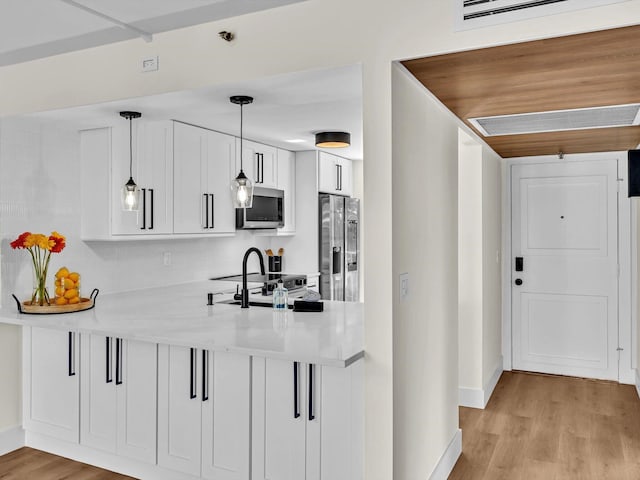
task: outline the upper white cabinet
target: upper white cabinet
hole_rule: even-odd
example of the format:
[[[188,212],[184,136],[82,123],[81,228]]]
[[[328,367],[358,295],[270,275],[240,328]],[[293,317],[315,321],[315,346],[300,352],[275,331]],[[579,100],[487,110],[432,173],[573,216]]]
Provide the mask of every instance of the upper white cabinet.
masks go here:
[[[253,480],[363,480],[363,412],[362,365],[361,361],[347,368],[320,367],[316,365],[273,359],[253,357],[252,418],[252,464]]]
[[[250,448],[250,356],[177,346],[160,345],[158,359],[158,466],[212,480],[249,480]]]
[[[173,122],[139,122],[134,123],[132,176],[140,189],[140,208],[138,212],[122,211],[119,191],[129,178],[129,134],[128,125],[80,131],[82,220],[81,233],[82,239],[109,239],[113,236],[126,235],[146,235],[171,234],[173,226]]]
[[[278,172],[277,179],[277,188],[284,191],[284,202],[285,226],[277,230],[280,233],[294,234],[296,230],[296,165],[295,161],[296,157],[294,152],[281,149],[277,149],[277,168]]]
[[[213,131],[176,122],[174,128],[174,233],[233,233],[235,229],[235,211],[232,203],[230,187],[231,181],[234,177],[235,161],[235,138]]]
[[[235,211],[232,201],[230,185],[240,169],[239,138],[199,127],[172,121],[152,122],[140,120],[134,122],[133,135],[133,178],[141,190],[140,208],[138,212],[122,211],[120,193],[129,176],[129,135],[128,124],[80,131],[81,177],[81,238],[85,240],[103,240],[143,238],[148,235],[229,235],[235,233]],[[250,141],[243,141],[244,173],[258,186],[285,190],[285,227],[279,231],[288,234],[295,232],[295,153]]]
[[[243,140],[243,155],[242,160],[243,170],[245,174],[256,186],[268,188],[277,188],[278,184],[278,170],[277,149],[273,147],[248,140]],[[238,153],[236,164],[236,171],[239,172],[240,168],[240,156]],[[237,151],[240,152],[240,140],[236,138],[237,146]]]
[[[352,165],[352,161],[344,158],[321,151],[318,151],[318,191],[320,192],[347,196],[351,196],[353,192]]]
[[[27,430],[70,442],[79,443],[79,402],[78,335],[74,332],[34,327],[23,327],[23,427]]]
[[[156,462],[156,452],[157,346],[152,343],[133,341],[93,334],[81,336],[81,417],[80,444],[153,464]]]

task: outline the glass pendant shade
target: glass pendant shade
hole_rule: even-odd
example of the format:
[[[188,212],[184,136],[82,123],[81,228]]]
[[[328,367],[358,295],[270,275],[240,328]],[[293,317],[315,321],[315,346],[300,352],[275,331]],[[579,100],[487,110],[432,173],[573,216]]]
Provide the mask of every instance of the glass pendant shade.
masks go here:
[[[122,188],[121,191],[121,200],[122,210],[127,211],[139,211],[139,204],[140,190],[133,179],[132,173],[133,159],[132,136],[132,120],[141,117],[141,112],[123,111],[119,115],[129,121],[129,168],[130,178]]]
[[[121,192],[121,197],[122,209],[126,211],[137,211],[139,208],[139,199],[140,189],[135,183],[132,177],[130,177],[129,181],[122,187]]]
[[[232,197],[232,201],[235,207],[244,209],[252,207],[253,193],[253,185],[249,178],[244,174],[242,166],[243,166],[243,106],[253,102],[253,98],[249,96],[239,95],[230,97],[230,102],[240,106],[240,170],[238,176],[231,182]]]
[[[253,190],[253,184],[246,176],[242,170],[241,170],[236,178],[232,182],[231,186],[232,192],[232,198],[235,208],[252,208]]]

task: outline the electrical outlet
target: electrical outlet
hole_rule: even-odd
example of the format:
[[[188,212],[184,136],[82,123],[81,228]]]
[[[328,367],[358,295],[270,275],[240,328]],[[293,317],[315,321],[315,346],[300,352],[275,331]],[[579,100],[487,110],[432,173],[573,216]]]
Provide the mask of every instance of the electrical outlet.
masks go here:
[[[400,301],[402,302],[406,301],[409,293],[409,273],[402,273],[399,277],[399,291]]]
[[[171,264],[172,259],[171,258],[171,253],[169,252],[164,252],[163,255],[163,265],[166,266],[170,266]]]
[[[142,59],[142,72],[158,71],[159,67],[159,58],[160,57],[156,56],[154,57],[150,57]]]

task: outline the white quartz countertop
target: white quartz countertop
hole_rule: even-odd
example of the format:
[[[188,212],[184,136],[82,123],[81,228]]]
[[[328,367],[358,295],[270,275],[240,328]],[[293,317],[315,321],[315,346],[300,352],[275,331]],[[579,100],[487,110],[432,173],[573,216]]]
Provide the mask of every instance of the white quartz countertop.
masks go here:
[[[207,306],[207,293],[214,293],[214,303],[230,299],[235,291],[237,282],[213,281],[201,281],[187,284],[97,296],[95,309],[69,314],[43,315],[19,314],[15,304],[5,305],[0,309],[0,322],[24,326],[35,326],[111,336],[126,339],[226,351],[331,366],[344,367],[364,356],[363,303],[324,301],[324,312],[276,312],[270,308],[253,306],[243,310],[237,305],[218,303],[212,306]]]

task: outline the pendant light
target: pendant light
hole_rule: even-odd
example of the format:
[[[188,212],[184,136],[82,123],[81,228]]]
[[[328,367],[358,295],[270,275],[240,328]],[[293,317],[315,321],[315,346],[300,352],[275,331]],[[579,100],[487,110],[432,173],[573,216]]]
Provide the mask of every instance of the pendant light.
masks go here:
[[[141,113],[129,111],[121,111],[120,116],[129,120],[129,126],[130,168],[130,177],[129,179],[122,188],[121,195],[122,209],[126,211],[139,211],[139,197],[140,189],[135,183],[132,176],[132,120],[141,117]]]
[[[320,132],[315,135],[315,146],[322,148],[342,148],[350,146],[350,133],[344,132]]]
[[[243,171],[243,106],[253,102],[253,98],[249,96],[231,96],[230,100],[232,104],[240,105],[240,170],[236,178],[232,181],[231,188],[233,197],[233,201],[235,208],[252,208],[253,190],[253,184]]]

